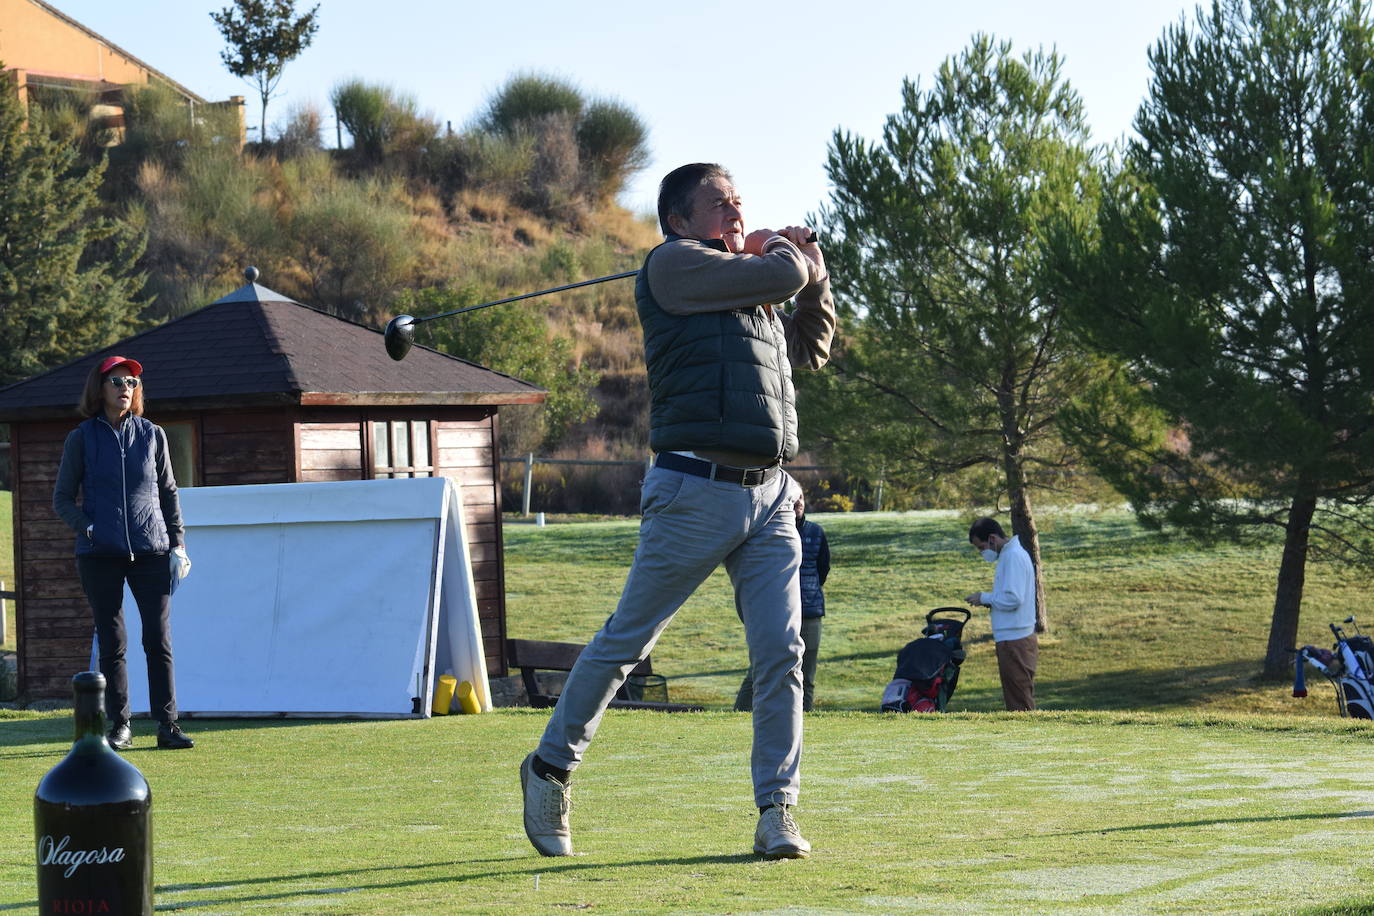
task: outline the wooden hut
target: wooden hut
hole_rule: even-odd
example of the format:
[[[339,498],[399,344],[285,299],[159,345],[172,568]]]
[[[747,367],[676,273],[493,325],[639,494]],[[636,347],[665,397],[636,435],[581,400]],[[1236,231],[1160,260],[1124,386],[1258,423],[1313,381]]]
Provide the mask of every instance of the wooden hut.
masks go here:
[[[504,674],[505,625],[497,410],[501,405],[541,403],[546,393],[536,386],[418,345],[402,363],[387,357],[381,333],[295,302],[255,283],[256,271],[250,268],[248,284],[206,307],[46,373],[0,389],[0,421],[11,425],[10,457],[14,512],[19,690],[27,698],[69,696],[71,675],[89,666],[93,627],[73,562],[73,533],[53,514],[51,498],[63,441],[80,419],[74,408],[90,366],[115,353],[133,358],[145,366],[145,416],[166,429],[178,486],[211,486],[441,475],[461,480],[487,665],[493,675]]]

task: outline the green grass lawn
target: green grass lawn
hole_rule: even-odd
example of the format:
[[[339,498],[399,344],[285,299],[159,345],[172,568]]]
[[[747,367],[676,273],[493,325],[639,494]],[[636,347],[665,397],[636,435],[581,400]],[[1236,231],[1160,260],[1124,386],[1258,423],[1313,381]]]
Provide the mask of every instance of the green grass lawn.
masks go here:
[[[1069,513],[1044,510],[1039,518],[1051,632],[1042,638],[1037,698],[1047,709],[1189,710],[1259,712],[1330,717],[1336,713],[1334,694],[1320,677],[1309,685],[1311,697],[1295,701],[1288,683],[1260,683],[1257,678],[1268,634],[1279,549],[1223,546],[1208,550],[1145,533],[1125,511]],[[966,543],[968,515],[952,513],[812,515],[826,528],[833,555],[815,696],[818,708],[875,710],[900,647],[918,635],[927,611],[960,602],[967,593],[990,588],[992,565],[982,562]],[[635,546],[637,526],[632,520],[573,524],[506,524],[508,623],[510,636],[585,642],[613,609]],[[726,575],[719,570],[679,613],[654,651],[655,670],[669,675],[673,698],[729,707],[746,665],[746,651]],[[1309,568],[1300,640],[1330,646],[1327,624],[1353,614],[1374,626],[1374,611],[1363,576],[1337,567],[1313,563]],[[964,632],[968,653],[950,709],[987,712],[1001,709],[1001,696],[986,609],[982,609]]]
[[[1337,719],[1329,685],[1312,677],[1308,700],[1291,699],[1291,685],[1256,680],[1272,603],[1277,547],[1203,549],[1146,535],[1126,513],[1044,513],[1041,523],[1052,633],[1042,641],[1037,714],[1003,714],[985,611],[966,631],[969,654],[949,716],[873,714],[902,644],[917,635],[925,612],[988,585],[992,570],[967,548],[963,514],[817,516],[829,533],[833,558],[815,714],[808,716],[800,824],[816,850],[805,862],[761,862],[749,854],[755,817],[748,780],[749,716],[727,711],[744,667],[745,648],[724,574],[717,574],[684,608],[654,651],[655,669],[670,676],[673,699],[701,701],[714,711],[681,716],[611,710],[574,786],[573,828],[579,855],[562,861],[538,858],[521,831],[516,766],[537,740],[547,713],[525,710],[417,721],[190,721],[195,751],[153,752],[150,723],[139,721],[133,760],[154,787],[158,911],[386,914],[469,912],[992,914],[1295,913],[1332,915],[1374,912],[1374,724]],[[509,635],[584,642],[613,608],[636,542],[634,521],[506,526]],[[69,713],[0,712],[0,913],[34,909],[32,789],[70,744]],[[1326,622],[1369,612],[1360,576],[1331,567],[1310,568],[1301,641],[1330,645]]]
[[[189,752],[154,752],[148,723],[137,723],[137,747],[127,754],[153,785],[158,910],[209,914],[269,912],[364,914],[476,913],[726,913],[993,914],[1293,913],[1369,912],[1374,905],[1374,736],[1367,727],[1334,720],[1084,713],[913,715],[822,713],[809,716],[800,824],[816,850],[808,861],[763,862],[749,854],[755,817],[747,775],[749,716],[726,712],[679,716],[611,710],[573,790],[574,858],[537,857],[522,834],[516,766],[543,728],[544,713],[508,710],[482,716],[384,722],[191,722],[199,747]],[[34,900],[31,805],[32,788],[65,751],[71,724],[64,714],[13,713],[0,724],[0,910],[32,911]]]

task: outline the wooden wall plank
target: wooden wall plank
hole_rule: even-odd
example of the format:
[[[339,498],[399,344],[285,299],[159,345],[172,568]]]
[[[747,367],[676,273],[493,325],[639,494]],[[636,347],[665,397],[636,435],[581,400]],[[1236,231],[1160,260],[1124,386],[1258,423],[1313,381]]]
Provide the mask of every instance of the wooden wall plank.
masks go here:
[[[362,447],[362,433],[355,423],[351,429],[321,428],[314,424],[302,424],[301,428],[302,450],[321,449],[334,449],[360,452]]]

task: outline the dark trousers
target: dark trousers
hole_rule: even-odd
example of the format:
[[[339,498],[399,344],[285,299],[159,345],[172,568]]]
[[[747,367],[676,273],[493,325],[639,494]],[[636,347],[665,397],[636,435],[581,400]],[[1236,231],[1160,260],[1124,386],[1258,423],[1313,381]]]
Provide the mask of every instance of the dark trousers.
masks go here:
[[[177,720],[169,614],[171,582],[168,554],[138,555],[131,563],[128,557],[77,556],[77,566],[82,586],[92,609],[98,641],[100,670],[106,679],[106,713],[112,725],[127,722],[130,717],[126,660],[127,637],[122,608],[125,580],[135,599],[142,623],[142,642],[146,663],[151,714],[163,724]]]

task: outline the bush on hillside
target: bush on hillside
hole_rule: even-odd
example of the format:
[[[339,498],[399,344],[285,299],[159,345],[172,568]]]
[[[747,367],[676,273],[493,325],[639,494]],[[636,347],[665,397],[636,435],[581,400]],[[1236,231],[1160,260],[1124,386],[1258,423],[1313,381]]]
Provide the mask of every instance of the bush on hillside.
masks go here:
[[[138,194],[140,173],[145,165],[152,164],[175,172],[192,156],[216,155],[236,162],[239,156],[240,121],[237,107],[230,105],[204,105],[193,107],[171,89],[155,82],[142,87],[126,87],[122,96],[124,128],[122,141],[109,149],[109,165],[104,188],[107,196],[117,200],[127,200]]]
[[[530,209],[556,220],[578,226],[585,215],[581,159],[576,137],[576,125],[570,116],[562,114],[551,114],[522,124],[517,136],[527,138],[533,152],[533,160],[523,189],[516,199]]]
[[[148,226],[150,238],[146,261],[158,317],[172,317],[204,305],[240,283],[243,266],[256,265],[269,285],[279,292],[352,320],[381,320],[401,289],[435,283],[450,270],[424,207],[425,198],[412,193],[396,178],[349,180],[338,175],[328,155],[318,151],[280,162],[273,158],[228,158],[196,152],[188,156],[178,173],[147,164],[140,177],[143,201],[128,210],[129,221]]]
[[[206,305],[207,281],[236,264],[238,271],[250,262],[267,272],[270,266],[262,257],[280,249],[271,209],[266,205],[262,194],[265,184],[261,169],[213,150],[189,150],[176,170],[152,161],[144,163],[136,179],[140,198],[127,209],[126,221],[147,227],[148,243],[143,265],[148,274],[148,289],[154,295],[151,316],[165,320]]]
[[[596,101],[587,108],[577,126],[577,141],[583,157],[583,168],[590,196],[597,202],[609,201],[621,190],[629,176],[645,167],[648,162],[647,129],[643,121],[626,105],[611,101]]]
[[[358,167],[376,167],[389,158],[413,159],[439,135],[438,124],[419,113],[417,101],[411,96],[395,91],[389,87],[352,80],[336,86],[330,95],[339,120],[353,139],[352,154]]]
[[[545,216],[576,223],[589,207],[612,200],[633,173],[648,163],[647,126],[629,107],[620,102],[586,99],[575,86],[559,78],[536,74],[518,74],[494,94],[475,123],[475,132],[530,147],[534,156],[526,176],[528,194],[524,202]]]
[[[513,77],[489,99],[477,122],[478,129],[485,133],[510,137],[519,133],[529,124],[553,117],[564,117],[576,123],[585,103],[581,92],[569,82],[556,77],[532,73],[523,73]]]
[[[389,311],[392,299],[403,289],[417,264],[410,238],[414,218],[393,200],[387,185],[371,182],[337,182],[324,191],[299,201],[283,225],[293,260],[304,271],[309,303],[356,322]]]
[[[287,124],[274,147],[280,158],[294,158],[324,149],[321,141],[322,119],[320,111],[313,105],[306,104],[293,107],[289,115]]]

